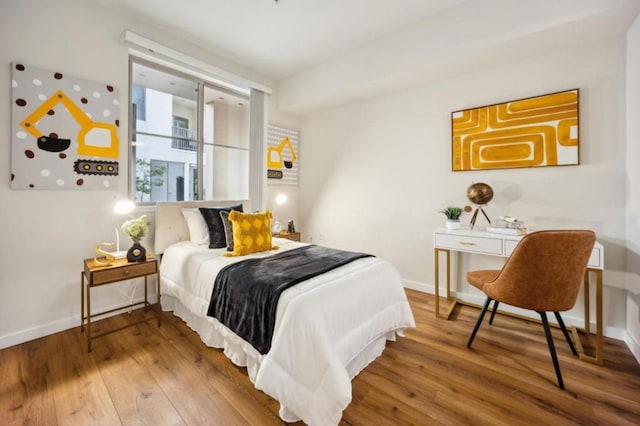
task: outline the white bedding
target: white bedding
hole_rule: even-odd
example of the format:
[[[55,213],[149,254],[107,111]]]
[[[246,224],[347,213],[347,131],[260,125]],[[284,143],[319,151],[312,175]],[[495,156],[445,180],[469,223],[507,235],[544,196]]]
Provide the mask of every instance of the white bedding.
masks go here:
[[[379,258],[364,258],[303,282],[285,291],[280,298],[271,349],[265,356],[216,320],[206,315],[216,274],[223,266],[253,257],[262,257],[305,245],[285,239],[274,239],[274,244],[280,246],[279,250],[240,257],[223,257],[224,249],[209,249],[190,242],[179,242],[166,249],[160,266],[162,305],[163,310],[172,310],[200,335],[206,345],[224,349],[224,353],[237,365],[247,367],[249,377],[255,386],[280,402],[280,417],[287,422],[301,420],[310,425],[338,424],[344,410],[351,401],[351,379],[383,352],[387,340],[392,340],[406,328],[415,326],[413,316],[397,272],[391,264]]]

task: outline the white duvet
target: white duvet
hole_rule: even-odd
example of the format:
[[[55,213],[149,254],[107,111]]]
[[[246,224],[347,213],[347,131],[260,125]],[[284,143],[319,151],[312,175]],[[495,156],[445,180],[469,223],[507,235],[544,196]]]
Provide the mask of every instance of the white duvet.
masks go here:
[[[390,263],[378,258],[363,258],[294,286],[283,293],[278,304],[276,321],[271,350],[264,356],[216,320],[206,315],[216,274],[223,266],[253,257],[265,257],[281,251],[298,247],[304,244],[282,239],[274,239],[274,244],[280,246],[279,250],[240,257],[222,257],[226,249],[210,249],[188,242],[175,243],[164,252],[160,268],[161,280],[162,309],[173,311],[198,333],[207,345],[222,349],[235,364],[247,367],[249,377],[255,386],[280,402],[280,417],[287,422],[302,420],[309,425],[332,425],[338,423],[344,410],[351,401],[351,379],[383,352],[387,340],[393,340],[406,328],[415,326],[413,316],[396,269]]]

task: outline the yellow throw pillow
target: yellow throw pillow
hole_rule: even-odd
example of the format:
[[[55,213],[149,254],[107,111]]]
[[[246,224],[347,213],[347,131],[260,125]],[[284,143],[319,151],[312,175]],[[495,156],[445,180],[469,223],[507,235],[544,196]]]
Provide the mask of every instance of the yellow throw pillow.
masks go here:
[[[269,210],[259,213],[243,213],[235,210],[230,212],[228,218],[232,225],[234,245],[233,252],[223,254],[228,257],[235,256],[241,256],[253,253],[277,249],[278,247],[272,245],[271,224],[272,214]]]

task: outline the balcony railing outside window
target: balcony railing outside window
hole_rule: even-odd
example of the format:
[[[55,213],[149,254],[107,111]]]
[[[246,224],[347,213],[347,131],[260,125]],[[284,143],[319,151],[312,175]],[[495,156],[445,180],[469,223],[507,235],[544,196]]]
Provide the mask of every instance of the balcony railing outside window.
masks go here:
[[[171,148],[178,149],[188,151],[197,151],[196,135],[195,131],[180,127],[172,126],[172,136],[177,139],[172,139],[172,143]]]

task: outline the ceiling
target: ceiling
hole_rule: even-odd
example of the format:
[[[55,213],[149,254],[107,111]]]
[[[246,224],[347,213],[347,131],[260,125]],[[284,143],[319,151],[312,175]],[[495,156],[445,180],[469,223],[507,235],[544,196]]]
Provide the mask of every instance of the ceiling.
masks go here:
[[[466,0],[277,0],[123,0],[95,0],[100,3],[142,21],[178,35],[216,54],[257,71],[276,80],[280,80],[360,46],[374,41],[461,3]]]
[[[495,64],[524,60],[559,49],[584,48],[610,39],[623,37],[640,12],[640,0],[280,0],[118,0],[93,0],[130,19],[167,34],[173,35],[198,46],[222,59],[277,82],[278,108],[283,111],[299,114],[427,81],[434,81],[472,70],[477,71]]]

